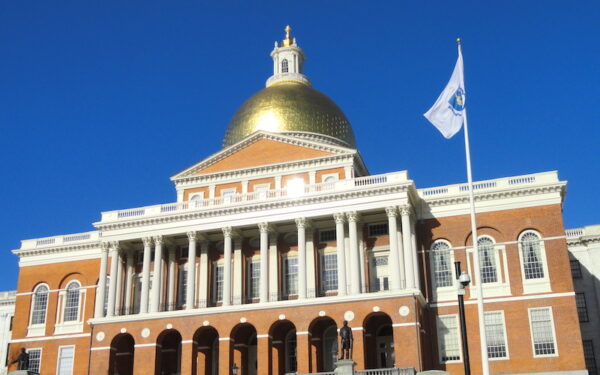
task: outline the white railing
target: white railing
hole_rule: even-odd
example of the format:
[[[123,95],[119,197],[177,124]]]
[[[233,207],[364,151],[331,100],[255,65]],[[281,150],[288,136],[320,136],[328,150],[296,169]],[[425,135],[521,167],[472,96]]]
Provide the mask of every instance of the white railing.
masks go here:
[[[358,189],[371,186],[402,183],[408,181],[408,177],[406,171],[394,173],[362,177],[352,179],[321,183],[309,185],[305,185],[299,188],[286,188],[232,195],[223,197],[210,198],[179,202],[143,207],[114,211],[103,212],[101,222],[124,220],[132,218],[157,215],[180,212],[190,210],[198,210],[222,207],[247,203],[257,203],[261,201],[283,199],[292,199],[312,195]]]
[[[584,228],[576,228],[574,229],[567,229],[566,232],[566,237],[569,238],[574,238],[579,237],[584,235]]]
[[[474,191],[481,191],[507,189],[518,187],[520,185],[526,185],[548,183],[555,183],[559,181],[557,174],[554,170],[553,172],[547,172],[530,175],[521,176],[474,182],[473,187]],[[424,199],[463,194],[469,191],[468,184],[456,184],[454,185],[443,186],[421,189],[418,190],[420,196]]]
[[[47,247],[60,245],[65,244],[74,244],[83,242],[94,241],[99,241],[99,231],[91,231],[93,232],[88,232],[65,235],[49,237],[45,238],[33,239],[25,240],[21,241],[21,249],[32,249],[42,247]]]
[[[356,370],[355,373],[357,375],[415,375],[415,368],[386,368],[384,369],[378,369],[360,370]]]

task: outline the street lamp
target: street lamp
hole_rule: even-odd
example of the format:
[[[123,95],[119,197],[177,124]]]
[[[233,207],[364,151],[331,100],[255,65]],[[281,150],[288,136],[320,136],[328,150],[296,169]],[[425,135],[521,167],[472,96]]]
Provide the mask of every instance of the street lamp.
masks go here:
[[[461,272],[461,263],[457,261],[458,262],[454,262],[456,274],[456,278],[458,279],[459,283],[457,291],[458,297],[459,311],[461,331],[461,336],[462,342],[464,371],[465,375],[470,375],[470,364],[468,348],[467,334],[465,316],[464,302],[465,288],[469,285],[471,280],[469,275],[465,272]]]
[[[232,375],[237,375],[238,371],[238,368],[236,364],[235,363],[232,365],[231,372],[232,370]]]

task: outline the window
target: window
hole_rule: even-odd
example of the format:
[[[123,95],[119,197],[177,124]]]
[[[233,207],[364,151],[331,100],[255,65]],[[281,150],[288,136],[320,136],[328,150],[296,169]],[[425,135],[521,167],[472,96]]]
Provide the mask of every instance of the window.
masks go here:
[[[270,188],[270,184],[266,183],[268,184],[260,184],[254,185],[253,190],[257,199],[266,199],[268,196],[268,191]]]
[[[32,325],[43,324],[45,323],[47,302],[48,300],[48,287],[45,285],[40,285],[35,289],[33,296],[33,301],[31,323]]]
[[[297,293],[298,266],[297,261],[297,257],[288,255],[284,259],[284,290],[286,295],[296,295]]]
[[[289,70],[288,61],[287,59],[283,59],[282,64],[282,73],[288,73]]]
[[[524,276],[525,280],[544,278],[544,270],[542,262],[543,257],[542,256],[540,242],[540,237],[534,232],[529,231],[521,235],[519,243],[521,248]]]
[[[552,356],[556,355],[555,335],[553,325],[551,307],[545,307],[543,308],[533,308],[529,310],[530,324],[533,342],[534,356]]]
[[[215,263],[214,266],[214,298],[215,302],[221,302],[223,298],[223,287],[224,273],[223,264],[219,264]]]
[[[587,309],[586,301],[584,293],[576,293],[576,303],[579,320],[581,322],[588,322],[589,320]]]
[[[188,257],[189,252],[189,248],[187,247],[183,247],[179,249],[179,259],[184,260],[182,259],[187,259]]]
[[[493,359],[508,358],[507,345],[506,346],[505,327],[504,317],[502,311],[492,311],[490,312],[485,312],[484,316],[488,358]]]
[[[57,375],[72,375],[74,355],[74,346],[63,346],[59,348],[57,371]]]
[[[79,316],[80,294],[80,286],[77,281],[73,281],[68,284],[66,292],[63,318],[63,322],[67,322],[78,321]]]
[[[338,173],[334,173],[332,174],[326,174],[322,176],[322,181],[325,183],[334,182],[339,180],[339,175]]]
[[[371,290],[372,292],[376,292],[380,291],[389,290],[389,286],[388,255],[389,252],[378,252],[374,253],[370,260]]]
[[[335,364],[338,360],[337,330],[336,326],[330,326],[324,331],[323,336],[323,354],[324,356],[323,361],[324,365],[323,371],[333,371],[335,368]]]
[[[286,373],[295,373],[297,370],[297,351],[296,334],[296,330],[292,330],[287,333],[285,340],[286,354]]]
[[[39,349],[27,349],[26,351],[29,355],[29,366],[28,370],[35,373],[39,373],[40,371],[41,357],[41,349],[37,348]]]
[[[577,279],[582,278],[582,274],[581,265],[579,261],[580,260],[573,259],[575,260],[570,260],[570,265],[572,276],[573,279]]]
[[[325,242],[336,241],[336,232],[335,228],[330,230],[320,230],[319,233],[319,241],[321,242]]]
[[[479,260],[482,283],[494,283],[498,282],[498,278],[496,265],[496,261],[494,247],[494,243],[492,239],[488,237],[482,237],[478,239]]]
[[[259,297],[260,273],[260,260],[258,259],[252,260],[251,258],[248,264],[248,298],[250,301],[255,298]]]
[[[178,309],[186,305],[186,300],[187,296],[186,292],[187,286],[187,277],[188,273],[187,268],[187,263],[179,266],[178,287]]]
[[[136,263],[139,264],[143,264],[144,252],[145,251],[137,251],[135,254]]]
[[[321,284],[322,292],[337,291],[338,287],[337,262],[337,253],[324,253],[321,258]]]
[[[450,245],[444,241],[435,241],[431,248],[431,257],[434,283],[436,287],[448,287],[453,285],[452,259],[451,256]]]
[[[140,311],[141,303],[142,279],[142,275],[140,274],[136,274],[133,278],[134,293],[133,300],[133,313],[137,315]]]
[[[225,203],[229,203],[233,202],[233,197],[236,193],[236,189],[235,188],[231,188],[229,189],[225,189],[221,190],[221,197],[223,197],[223,202]]]
[[[191,201],[196,201],[204,199],[204,192],[198,192],[196,193],[190,194],[189,199]]]
[[[372,224],[368,226],[368,236],[370,237],[374,237],[382,235],[388,235],[389,232],[387,223],[382,223],[378,224]]]
[[[104,309],[103,316],[105,316],[107,315],[108,307],[109,287],[110,283],[110,275],[106,276],[105,290],[104,297]]]
[[[584,355],[586,366],[588,370],[588,375],[598,375],[597,369],[594,351],[593,342],[592,340],[583,340],[583,345]]]
[[[439,352],[441,363],[443,363],[461,360],[461,354],[460,343],[458,333],[458,319],[457,315],[446,315],[442,316],[438,316],[437,323]]]

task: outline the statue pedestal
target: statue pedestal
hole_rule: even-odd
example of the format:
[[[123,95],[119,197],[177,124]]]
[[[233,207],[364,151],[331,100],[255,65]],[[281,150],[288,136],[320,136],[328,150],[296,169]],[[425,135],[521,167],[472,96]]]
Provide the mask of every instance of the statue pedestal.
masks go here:
[[[349,359],[347,360],[340,360],[335,363],[336,367],[334,371],[335,375],[354,375],[354,367],[356,364],[353,360]]]

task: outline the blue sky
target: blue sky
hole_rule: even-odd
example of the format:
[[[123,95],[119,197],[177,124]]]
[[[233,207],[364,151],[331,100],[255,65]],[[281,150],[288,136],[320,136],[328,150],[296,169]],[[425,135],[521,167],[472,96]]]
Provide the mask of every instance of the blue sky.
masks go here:
[[[210,2],[190,1],[0,1],[0,159],[3,175],[0,199],[0,260],[4,265],[0,291],[17,287],[17,258],[9,252],[20,246],[20,240],[92,230],[102,211],[175,201],[175,192],[169,176],[219,150],[227,124],[243,101],[262,88],[273,67],[269,55],[274,41],[282,39],[284,26],[289,23],[308,59],[304,69],[315,87],[337,102],[353,125],[360,150],[371,173],[375,174],[407,169],[419,188],[466,181],[462,133],[447,141],[422,117],[446,84],[456,60],[455,37],[462,36],[475,181],[558,169],[560,178],[569,181],[564,209],[565,226],[572,227],[600,223],[598,191],[600,187],[600,134],[598,117],[600,78],[600,1],[578,1],[567,4],[563,1],[395,1]]]

